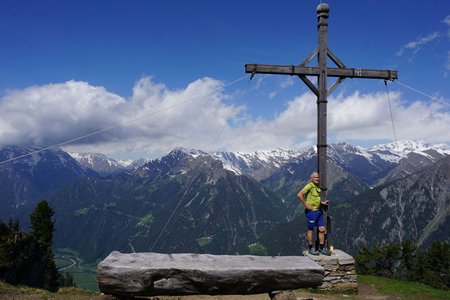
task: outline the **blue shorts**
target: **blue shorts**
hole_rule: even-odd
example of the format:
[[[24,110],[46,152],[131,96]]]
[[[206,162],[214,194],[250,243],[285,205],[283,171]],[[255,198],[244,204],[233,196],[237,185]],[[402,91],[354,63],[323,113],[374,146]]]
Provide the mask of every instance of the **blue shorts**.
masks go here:
[[[305,209],[305,214],[307,218],[307,222],[308,230],[313,230],[317,228],[317,227],[321,227],[324,226],[323,215],[321,210],[317,210],[313,211]]]

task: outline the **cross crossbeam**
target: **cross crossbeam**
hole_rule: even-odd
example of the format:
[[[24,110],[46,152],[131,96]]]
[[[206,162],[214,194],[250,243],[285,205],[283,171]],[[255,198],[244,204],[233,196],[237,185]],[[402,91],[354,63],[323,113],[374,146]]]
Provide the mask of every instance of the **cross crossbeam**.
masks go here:
[[[319,67],[304,66],[300,65],[296,66],[292,65],[280,65],[258,64],[246,64],[245,69],[246,73],[259,74],[268,74],[291,75],[291,76],[298,75],[303,81],[307,80],[306,76],[319,76],[321,73],[321,68]],[[350,68],[341,67],[337,68],[327,68],[327,77],[338,77],[341,79],[327,91],[328,96],[337,86],[337,84],[341,83],[344,78],[365,78],[376,79],[393,80],[397,79],[398,72],[393,70],[376,70],[356,68]],[[305,82],[316,95],[317,97],[320,91],[310,82]]]
[[[246,64],[245,67],[246,73],[274,74],[293,75],[318,76],[320,75],[320,68],[318,67],[278,65],[254,64]],[[397,71],[385,70],[375,70],[355,68],[328,68],[328,77],[364,78],[381,79],[390,80],[397,79]]]

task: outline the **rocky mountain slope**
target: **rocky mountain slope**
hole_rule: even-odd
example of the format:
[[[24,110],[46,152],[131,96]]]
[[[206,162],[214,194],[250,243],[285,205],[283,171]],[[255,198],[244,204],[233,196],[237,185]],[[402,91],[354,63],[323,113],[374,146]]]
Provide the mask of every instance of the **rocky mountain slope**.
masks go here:
[[[417,246],[427,246],[435,239],[448,241],[450,236],[448,232],[450,225],[450,156],[446,156],[435,163],[425,167],[421,171],[378,187],[356,197],[349,202],[347,208],[337,211],[336,215],[340,223],[340,231],[338,235],[342,242],[355,249],[364,245],[373,244],[379,241],[401,241],[407,239],[414,241]],[[350,221],[345,223],[344,218]]]
[[[135,171],[113,178],[84,178],[68,185],[48,197],[57,217],[56,226],[61,233],[55,237],[56,246],[75,248],[86,258],[91,259],[107,255],[111,250],[128,251],[186,252],[213,253],[232,253],[245,251],[249,243],[253,243],[264,233],[278,224],[286,209],[276,195],[249,177],[235,174],[223,168],[222,162],[213,159],[209,156],[193,156],[176,149],[160,160],[154,161]]]
[[[379,243],[398,242],[409,239],[419,247],[427,247],[435,240],[450,241],[450,155],[445,157],[415,173],[363,192],[340,203],[332,203],[329,208],[328,213],[332,218],[328,239],[336,248],[343,249],[354,256],[362,246],[372,246]],[[306,221],[301,208],[288,222],[280,224],[271,231],[267,232],[258,241],[267,247],[270,253],[281,255],[295,255],[305,248],[305,225]]]
[[[30,147],[25,148],[14,146],[7,146],[0,148],[0,162],[4,162],[0,165],[0,218],[6,220],[10,217],[16,217],[23,218],[27,221],[26,215],[32,210],[27,210],[23,211],[23,208],[34,204],[47,193],[53,191],[73,179],[79,176],[95,176],[94,172],[83,169],[72,157],[62,150],[47,150],[41,151],[41,149]],[[10,160],[18,157],[22,158],[15,160]],[[36,154],[27,155],[34,152]]]

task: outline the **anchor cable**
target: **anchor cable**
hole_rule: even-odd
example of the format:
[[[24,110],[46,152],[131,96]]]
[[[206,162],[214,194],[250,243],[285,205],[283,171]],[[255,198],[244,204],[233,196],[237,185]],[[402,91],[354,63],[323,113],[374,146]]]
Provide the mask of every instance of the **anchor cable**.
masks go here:
[[[385,86],[386,88],[387,98],[389,106],[390,115],[392,126],[394,136],[394,140],[397,145],[397,139],[395,127],[394,122],[392,111],[390,99],[389,92],[386,79],[385,81],[384,79]]]

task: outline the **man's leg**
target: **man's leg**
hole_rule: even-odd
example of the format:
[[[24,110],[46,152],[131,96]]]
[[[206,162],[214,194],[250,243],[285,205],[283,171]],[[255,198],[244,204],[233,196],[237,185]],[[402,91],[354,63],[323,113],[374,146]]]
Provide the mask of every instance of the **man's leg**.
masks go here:
[[[308,250],[309,254],[314,255],[319,255],[319,253],[316,249],[312,248],[314,247],[313,240],[313,230],[308,229],[306,234],[308,246]]]
[[[321,226],[318,228],[319,232],[319,243],[321,246],[322,249],[324,244],[324,238],[325,232],[326,230],[324,226]]]
[[[308,245],[309,249],[311,249],[313,245],[313,230],[308,229],[306,235]]]
[[[317,211],[307,211],[309,210],[305,211],[305,212],[307,219],[307,227],[308,227],[306,235],[307,241],[308,243],[309,253],[313,255],[319,255],[318,251],[315,249],[313,249],[313,233],[316,228]]]
[[[327,255],[331,255],[331,253],[326,249],[324,249],[325,235],[326,229],[323,222],[323,217],[321,213],[318,222],[319,228],[318,226],[319,234],[319,252],[322,254]]]

